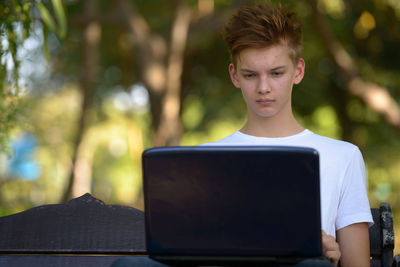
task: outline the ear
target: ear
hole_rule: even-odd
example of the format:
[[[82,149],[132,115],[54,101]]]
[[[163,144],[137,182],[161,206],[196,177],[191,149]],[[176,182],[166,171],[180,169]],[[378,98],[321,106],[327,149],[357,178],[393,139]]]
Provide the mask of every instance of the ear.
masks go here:
[[[230,77],[232,82],[236,88],[240,88],[240,84],[238,80],[237,74],[235,66],[231,63],[230,65],[229,63],[229,71]]]
[[[298,61],[297,65],[295,67],[295,71],[294,84],[299,84],[302,80],[304,76],[305,70],[305,62],[303,58],[300,58]]]

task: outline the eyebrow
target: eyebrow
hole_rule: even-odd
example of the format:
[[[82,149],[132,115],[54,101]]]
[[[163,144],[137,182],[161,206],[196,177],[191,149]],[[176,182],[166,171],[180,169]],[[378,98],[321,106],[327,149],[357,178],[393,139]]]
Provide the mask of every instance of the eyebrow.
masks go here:
[[[284,69],[287,67],[283,65],[284,66],[278,66],[271,69],[268,71],[277,71],[283,69]],[[243,72],[249,72],[253,73],[256,72],[256,71],[248,69],[242,69],[241,67],[240,71]]]
[[[284,69],[287,67],[285,66],[280,66],[270,69],[270,71],[275,71],[279,70]]]
[[[253,72],[251,73],[255,72],[257,72],[249,69],[240,69],[241,72]]]

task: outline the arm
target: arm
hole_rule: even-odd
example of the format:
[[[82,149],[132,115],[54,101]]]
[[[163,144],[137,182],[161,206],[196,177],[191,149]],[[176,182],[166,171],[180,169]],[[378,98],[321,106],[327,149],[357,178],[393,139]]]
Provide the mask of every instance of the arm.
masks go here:
[[[337,238],[339,245],[341,253],[341,257],[340,259],[342,267],[370,267],[370,255],[369,240],[368,223],[355,223],[357,224],[352,224],[341,229],[336,232]]]

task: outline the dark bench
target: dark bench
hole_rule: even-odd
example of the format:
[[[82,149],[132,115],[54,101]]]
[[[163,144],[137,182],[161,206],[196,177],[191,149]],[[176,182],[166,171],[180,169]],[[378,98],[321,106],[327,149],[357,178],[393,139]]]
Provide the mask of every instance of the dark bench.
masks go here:
[[[395,258],[393,258],[394,240],[395,236],[393,226],[393,215],[391,207],[388,203],[381,203],[380,208],[378,209],[371,209],[374,222],[374,225],[369,229],[370,239],[370,246],[371,262],[370,266],[373,267],[400,266],[400,258],[397,254]]]
[[[31,267],[40,266],[109,266],[118,258],[128,256],[146,257],[144,222],[144,215],[142,211],[129,207],[117,205],[106,205],[100,200],[94,198],[88,193],[65,204],[44,205],[27,210],[23,212],[0,218],[0,266],[27,266]],[[393,259],[394,238],[392,210],[389,204],[383,203],[379,209],[372,209],[375,225],[370,228],[371,266],[391,266]],[[393,266],[400,266],[395,260]]]

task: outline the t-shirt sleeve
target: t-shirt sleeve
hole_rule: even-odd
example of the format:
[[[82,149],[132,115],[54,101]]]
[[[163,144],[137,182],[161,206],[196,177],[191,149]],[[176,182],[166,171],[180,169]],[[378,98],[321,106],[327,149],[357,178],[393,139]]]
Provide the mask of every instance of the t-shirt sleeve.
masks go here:
[[[353,151],[352,156],[346,169],[345,174],[340,193],[340,197],[337,217],[336,222],[336,230],[338,230],[349,225],[356,223],[367,222],[371,226],[373,225],[373,221],[369,203],[367,194],[366,177],[365,164],[361,152],[356,146]]]

